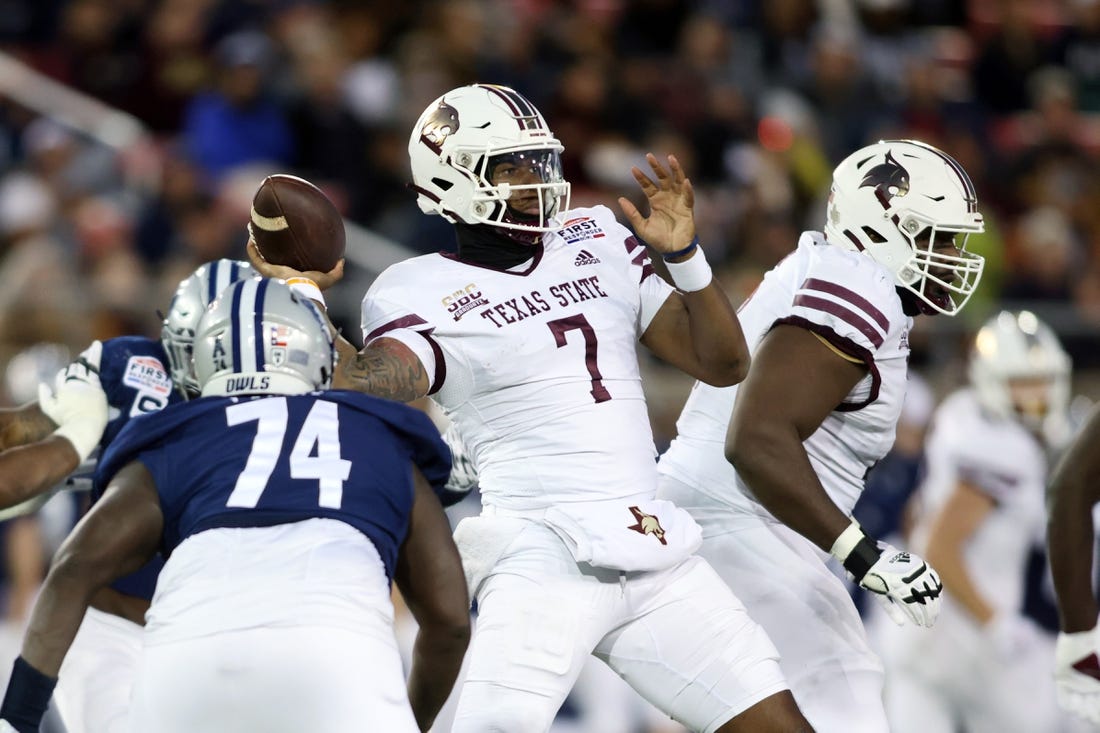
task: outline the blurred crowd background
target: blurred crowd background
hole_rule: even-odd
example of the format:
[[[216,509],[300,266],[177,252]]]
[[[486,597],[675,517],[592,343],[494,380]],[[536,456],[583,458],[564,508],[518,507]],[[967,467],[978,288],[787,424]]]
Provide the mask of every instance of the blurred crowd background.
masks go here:
[[[1074,360],[1076,392],[1100,397],[1100,0],[274,0],[0,0],[0,369],[7,367],[6,402],[29,400],[38,374],[96,338],[159,333],[160,317],[178,281],[204,260],[244,256],[249,199],[263,175],[293,172],[321,185],[353,225],[412,254],[454,248],[450,225],[420,213],[409,190],[406,146],[411,125],[426,104],[448,88],[477,81],[513,85],[540,107],[565,149],[564,163],[576,206],[638,195],[629,171],[648,152],[677,154],[696,186],[698,231],[709,259],[738,303],[794,245],[801,229],[821,229],[831,170],[851,150],[880,138],[915,137],[941,147],[960,161],[975,181],[988,230],[970,244],[988,260],[980,291],[959,318],[922,318],[912,337],[914,367],[927,380],[931,402],[963,381],[967,339],[997,307],[1029,307],[1055,328]],[[666,445],[691,382],[655,363],[645,364],[658,448]],[[357,343],[358,301],[373,276],[365,246],[352,240],[348,280],[332,308],[336,320]]]
[[[914,337],[914,362],[941,392],[958,379],[966,337],[997,305],[1026,305],[1055,326],[1074,358],[1081,390],[1100,393],[1092,370],[1100,366],[1094,337],[1100,318],[1100,2],[1092,0],[541,0],[0,0],[0,366],[28,345],[48,340],[72,348],[121,333],[152,333],[177,281],[203,260],[243,254],[248,201],[259,179],[273,170],[299,173],[322,186],[352,222],[418,253],[454,247],[448,224],[420,214],[408,189],[406,145],[412,122],[427,103],[447,88],[479,80],[513,85],[540,106],[566,148],[565,165],[576,205],[637,194],[628,170],[648,151],[678,154],[698,188],[698,229],[708,255],[738,299],[791,248],[802,228],[820,228],[831,169],[848,152],[876,138],[918,137],[958,157],[975,181],[988,230],[971,245],[988,258],[982,289],[960,319],[923,319]],[[652,402],[659,443],[667,440],[687,386],[673,375],[661,375]],[[371,275],[353,268],[336,319],[356,338],[356,303]]]

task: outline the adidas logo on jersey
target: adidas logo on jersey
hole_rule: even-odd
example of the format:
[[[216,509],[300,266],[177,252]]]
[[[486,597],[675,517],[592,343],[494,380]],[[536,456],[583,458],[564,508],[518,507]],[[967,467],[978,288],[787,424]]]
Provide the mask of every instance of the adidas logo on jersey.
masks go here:
[[[575,266],[579,267],[586,265],[596,264],[600,263],[600,260],[588,251],[582,249],[577,255],[574,262]]]

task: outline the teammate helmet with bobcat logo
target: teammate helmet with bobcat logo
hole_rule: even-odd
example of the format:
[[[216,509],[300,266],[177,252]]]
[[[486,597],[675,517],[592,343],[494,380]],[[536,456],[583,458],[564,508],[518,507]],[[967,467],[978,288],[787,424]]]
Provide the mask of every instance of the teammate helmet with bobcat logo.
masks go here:
[[[409,141],[410,162],[419,205],[425,213],[441,215],[451,223],[485,224],[501,228],[505,234],[519,241],[534,243],[542,233],[555,229],[552,217],[568,208],[570,185],[563,178],[560,155],[564,147],[553,135],[541,113],[526,98],[508,87],[477,84],[454,89],[432,102],[416,122]],[[489,180],[495,169],[503,164],[522,169],[526,175],[516,183]],[[528,204],[521,209],[516,204],[522,200]]]
[[[334,338],[327,320],[314,302],[293,292],[282,279],[242,280],[228,287],[208,309],[197,326],[194,350],[195,373],[203,396],[220,396],[254,394],[299,394],[329,387],[336,359]]]
[[[969,379],[983,408],[1002,419],[1017,419],[1034,431],[1045,430],[1047,419],[1060,420],[1064,418],[1069,400],[1071,361],[1053,331],[1030,311],[1002,311],[988,320],[976,334],[969,362]]]
[[[173,383],[186,396],[194,396],[200,392],[192,364],[192,352],[196,327],[207,306],[229,285],[240,280],[260,277],[248,262],[226,259],[220,259],[202,265],[180,283],[174,295],[162,325],[161,340],[167,355]]]
[[[975,189],[967,173],[954,159],[931,145],[912,140],[887,140],[862,148],[843,160],[834,172],[824,231],[829,243],[865,253],[892,272],[897,286],[915,295],[920,312],[954,315],[963,307],[978,285],[984,264],[983,257],[966,251],[968,235],[984,231],[983,216],[978,212]],[[951,236],[958,251],[955,256],[935,251],[933,246],[946,238]]]

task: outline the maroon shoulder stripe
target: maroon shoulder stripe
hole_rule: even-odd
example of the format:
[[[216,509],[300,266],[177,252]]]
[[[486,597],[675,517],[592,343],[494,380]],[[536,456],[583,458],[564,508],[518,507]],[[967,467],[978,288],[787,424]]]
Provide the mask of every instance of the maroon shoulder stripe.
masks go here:
[[[864,347],[843,336],[838,335],[830,328],[807,320],[798,316],[787,316],[776,321],[772,326],[789,325],[800,327],[818,335],[843,353],[858,359],[868,368],[872,378],[870,393],[866,399],[856,403],[842,402],[833,409],[839,412],[852,412],[860,410],[875,402],[878,398],[881,386],[881,376],[872,353]]]
[[[389,331],[423,325],[427,325],[427,321],[415,314],[410,314],[386,323],[376,328],[365,337],[365,341],[369,341]]]
[[[833,301],[806,294],[799,294],[794,298],[793,305],[827,313],[840,319],[858,330],[877,348],[881,346],[884,340],[884,336],[859,314]]]
[[[810,278],[802,282],[801,289],[812,290],[826,293],[847,301],[860,309],[882,328],[884,333],[888,333],[890,325],[888,320],[882,312],[866,299],[854,291],[839,284],[814,278]]]
[[[441,348],[432,334],[435,327],[417,331],[428,343],[433,352],[436,361],[432,384],[429,390],[429,394],[434,394],[442,387],[446,374],[446,362]],[[427,325],[427,321],[413,313],[386,323],[371,331],[364,339],[365,343],[370,341],[391,331],[423,325]]]

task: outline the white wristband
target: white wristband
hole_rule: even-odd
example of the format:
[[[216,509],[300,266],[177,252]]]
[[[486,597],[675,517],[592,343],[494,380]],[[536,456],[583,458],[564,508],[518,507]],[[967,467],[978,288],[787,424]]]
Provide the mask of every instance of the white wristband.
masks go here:
[[[291,290],[305,297],[318,303],[323,307],[327,308],[325,300],[322,292],[314,281],[303,277],[293,277],[285,281]]]
[[[846,560],[856,546],[865,536],[859,523],[853,519],[851,523],[838,537],[835,541],[830,550],[830,554],[842,563]]]
[[[684,292],[695,292],[706,288],[711,282],[713,278],[712,271],[701,248],[696,248],[691,257],[682,262],[665,262],[676,288]]]

